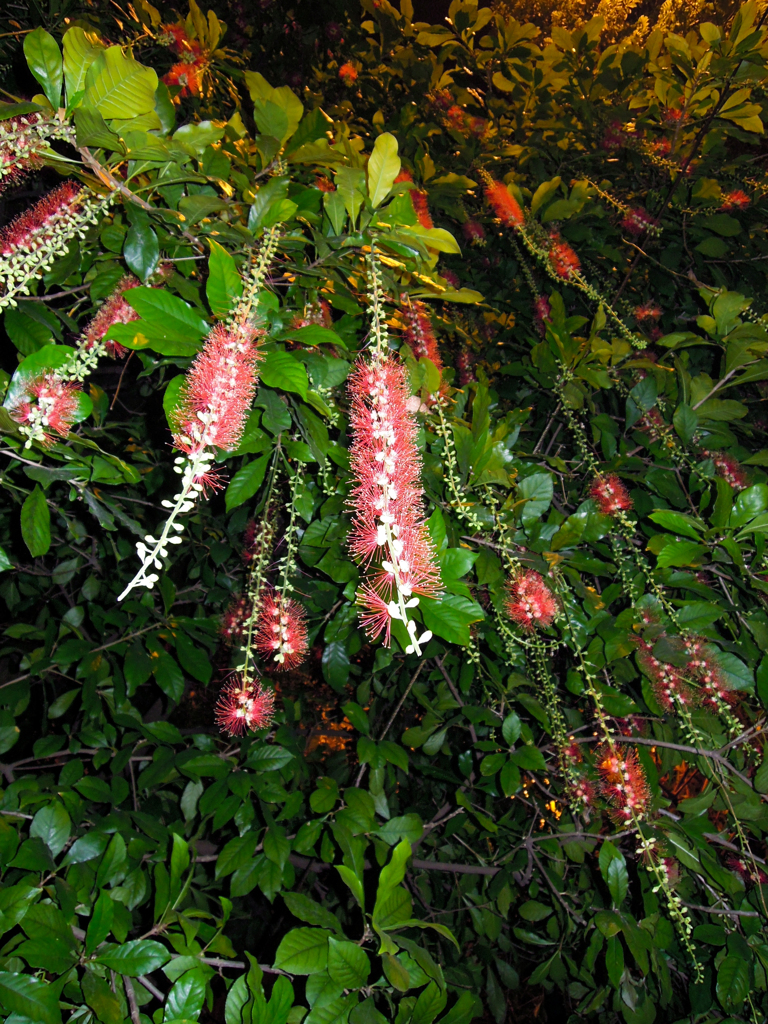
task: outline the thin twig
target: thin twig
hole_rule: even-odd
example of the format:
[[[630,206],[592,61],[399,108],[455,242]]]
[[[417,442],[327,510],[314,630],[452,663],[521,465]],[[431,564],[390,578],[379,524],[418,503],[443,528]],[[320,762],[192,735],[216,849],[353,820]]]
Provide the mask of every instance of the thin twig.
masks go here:
[[[139,1007],[136,998],[131,979],[126,976],[122,976],[127,999],[129,1006],[132,1024],[141,1024]]]
[[[419,664],[406,689],[397,704],[385,727],[378,740],[379,743],[384,739],[397,716],[404,702],[409,694],[421,671],[426,659],[423,659]],[[359,787],[367,767],[367,763],[363,763],[360,767],[357,777],[354,784],[355,788]]]

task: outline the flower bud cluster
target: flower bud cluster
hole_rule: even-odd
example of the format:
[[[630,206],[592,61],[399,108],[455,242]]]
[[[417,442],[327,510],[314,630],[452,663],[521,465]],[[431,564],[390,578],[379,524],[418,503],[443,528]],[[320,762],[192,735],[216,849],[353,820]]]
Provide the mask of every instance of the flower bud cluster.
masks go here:
[[[306,612],[300,604],[276,590],[266,594],[262,599],[258,620],[255,646],[264,657],[272,660],[278,670],[288,670],[294,668],[304,660],[308,649],[307,638]]]
[[[363,609],[361,620],[372,639],[384,631],[386,645],[390,643],[391,620],[402,620],[411,640],[406,651],[420,653],[420,646],[432,638],[429,631],[416,638],[417,626],[408,615],[408,609],[418,606],[419,596],[436,597],[441,589],[439,570],[423,513],[423,491],[420,479],[421,462],[416,443],[418,428],[409,404],[410,390],[406,368],[389,356],[379,355],[358,361],[350,377],[351,424],[350,469],[356,482],[349,501],[355,516],[349,538],[352,555],[367,568],[357,598]]]
[[[55,138],[74,141],[74,129],[40,112],[25,113],[0,121],[0,192],[8,185],[17,183],[27,172],[38,169],[43,165],[43,156],[48,150],[48,139]]]
[[[83,237],[88,224],[97,222],[99,213],[105,205],[105,200],[74,182],[68,181],[60,185],[0,231],[0,308],[14,304],[17,294],[29,294],[30,281],[50,268],[58,257],[66,254],[70,242],[76,237]]]
[[[711,458],[717,475],[723,479],[736,491],[740,491],[749,486],[749,479],[746,472],[736,459],[726,453],[718,451],[711,452],[704,451],[703,456]]]
[[[268,687],[263,687],[259,681],[250,681],[238,673],[232,681],[223,690],[216,707],[215,716],[216,723],[231,736],[241,736],[248,730],[257,730],[269,728],[274,718],[274,691]]]
[[[685,667],[685,674],[700,686],[699,698],[702,705],[716,712],[723,711],[723,705],[734,704],[738,699],[738,693],[732,690],[714,656],[711,647],[702,638],[693,636],[683,636],[681,640],[689,659]]]

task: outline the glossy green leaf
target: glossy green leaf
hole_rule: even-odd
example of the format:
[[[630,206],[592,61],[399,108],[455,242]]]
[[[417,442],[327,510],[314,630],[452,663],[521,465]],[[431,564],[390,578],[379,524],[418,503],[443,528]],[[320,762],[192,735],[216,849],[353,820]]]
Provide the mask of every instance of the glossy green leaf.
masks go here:
[[[23,538],[31,556],[35,558],[44,555],[48,552],[51,543],[50,520],[50,513],[44,493],[37,484],[24,501],[21,510],[21,530]]]
[[[64,66],[61,52],[59,46],[51,34],[41,27],[37,27],[25,36],[23,46],[24,53],[30,70],[42,87],[46,96],[55,110],[61,105]]]

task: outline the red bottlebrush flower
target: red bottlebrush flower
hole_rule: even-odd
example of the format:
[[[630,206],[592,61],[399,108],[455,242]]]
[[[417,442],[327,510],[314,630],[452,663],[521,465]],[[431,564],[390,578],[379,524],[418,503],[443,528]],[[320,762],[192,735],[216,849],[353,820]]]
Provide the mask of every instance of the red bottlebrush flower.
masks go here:
[[[647,320],[657,320],[662,316],[663,312],[659,306],[649,301],[635,308],[634,313],[635,318],[639,323]]]
[[[233,599],[222,616],[219,632],[226,642],[238,642],[244,638],[252,612],[252,605],[245,596],[240,596]]]
[[[549,251],[549,261],[556,275],[565,280],[570,279],[574,273],[578,273],[581,265],[578,257],[571,247],[565,242],[560,239],[555,239]]]
[[[616,474],[598,475],[594,480],[590,489],[590,495],[595,501],[599,509],[603,514],[612,515],[619,511],[626,511],[632,508],[633,503],[624,485]]]
[[[339,78],[345,86],[351,86],[358,79],[358,71],[351,63],[347,62],[340,66],[338,73]]]
[[[274,691],[256,681],[248,682],[238,673],[234,680],[224,687],[215,710],[215,720],[222,730],[233,736],[243,735],[248,729],[253,731],[268,728],[272,724],[274,717]]]
[[[650,793],[646,779],[636,751],[631,748],[625,751],[605,745],[598,750],[596,764],[601,776],[601,792],[612,806],[614,819],[621,824],[629,823],[634,817],[641,818],[646,814],[650,801]]]
[[[370,639],[376,639],[383,631],[384,635],[384,646],[389,647],[391,640],[391,624],[392,618],[389,603],[368,584],[363,584],[357,594],[357,604],[361,607],[360,622]]]
[[[622,229],[635,236],[639,236],[657,226],[657,221],[653,218],[641,207],[638,207],[627,210],[621,222]]]
[[[410,193],[412,204],[419,223],[424,229],[431,230],[434,225],[428,206],[428,196],[426,192],[418,189],[413,189]]]
[[[743,190],[734,190],[727,193],[724,193],[722,197],[723,201],[719,209],[725,212],[735,210],[743,210],[749,207],[750,203],[750,198]]]
[[[534,316],[537,328],[540,334],[544,336],[546,332],[546,324],[551,322],[551,308],[548,299],[544,296],[539,296],[534,303]]]
[[[685,668],[686,675],[693,679],[700,687],[699,695],[702,705],[716,712],[720,710],[723,704],[735,704],[738,700],[738,693],[732,690],[716,660],[716,655],[712,653],[714,649],[701,638],[683,636],[682,641],[689,658]]]
[[[466,239],[472,244],[480,244],[484,242],[485,236],[485,232],[482,224],[475,220],[471,219],[462,224],[462,231]]]
[[[652,646],[643,640],[637,639],[638,648],[637,661],[643,671],[649,679],[655,697],[661,707],[668,712],[674,710],[676,703],[687,708],[692,707],[696,702],[696,694],[687,683],[677,668],[670,664],[661,661],[654,656]]]
[[[410,171],[403,167],[402,167],[395,179],[394,184],[406,182],[413,183],[413,177]]]
[[[184,26],[180,24],[169,24],[161,27],[158,37],[158,42],[162,45],[166,46],[181,56],[190,56],[193,60],[201,51],[201,47],[198,41],[190,38],[187,34]]]
[[[454,105],[454,99],[450,91],[446,89],[439,89],[429,97],[431,103],[440,110],[447,111]]]
[[[685,119],[686,115],[684,111],[680,109],[668,107],[664,110],[663,115],[664,121],[671,124],[675,124],[679,123]]]
[[[648,146],[651,152],[657,156],[662,157],[668,156],[672,148],[672,144],[670,140],[666,138],[662,138],[649,143]]]
[[[509,580],[507,584],[508,597],[506,604],[506,612],[513,621],[527,631],[531,632],[536,628],[546,628],[551,625],[559,611],[559,602],[539,573],[534,570],[523,570]]]
[[[326,175],[318,175],[315,180],[315,185],[321,192],[328,193],[336,191],[336,186]]]
[[[457,354],[455,360],[456,367],[458,371],[458,382],[461,387],[465,386],[476,380],[471,368],[473,361],[470,353],[466,348]]]
[[[442,277],[451,285],[451,287],[457,290],[461,288],[461,283],[457,274],[450,270],[444,269],[441,273]]]
[[[650,441],[657,441],[668,432],[668,427],[661,414],[658,409],[654,408],[645,413],[641,419],[637,422],[637,429],[648,434]]]
[[[259,614],[255,646],[263,656],[275,663],[275,668],[279,670],[289,670],[300,664],[305,658],[308,650],[306,616],[304,608],[296,601],[286,598],[278,591],[273,591],[264,596]]]
[[[623,147],[627,145],[629,141],[629,136],[623,129],[620,121],[614,120],[605,133],[601,142],[601,148],[609,152]]]
[[[429,358],[439,370],[443,369],[443,364],[427,306],[418,300],[410,303],[406,302],[402,305],[402,313],[405,323],[405,328],[403,332],[403,339],[412,350],[417,359],[424,357]]]
[[[127,302],[124,297],[125,292],[140,285],[140,281],[132,275],[128,274],[119,281],[115,290],[105,301],[97,313],[92,319],[83,333],[81,339],[81,343],[86,350],[91,350],[104,336],[113,325],[120,323],[128,323],[139,319],[139,315]],[[113,341],[107,341],[105,345],[106,351],[115,358],[119,358],[125,355],[127,351],[125,347]]]
[[[756,883],[761,885],[768,884],[768,875],[758,866],[745,858],[734,855],[727,855],[725,858],[726,865],[739,876],[745,885],[751,885]]]
[[[13,419],[21,425],[23,431],[29,438],[28,447],[33,439],[46,447],[52,446],[56,439],[54,435],[67,436],[76,416],[81,389],[78,384],[64,381],[54,373],[49,372],[33,379],[26,385],[24,397],[8,411]]]
[[[576,807],[577,812],[585,812],[595,805],[597,795],[595,785],[589,779],[582,775],[578,775],[568,786],[568,798]]]
[[[357,598],[366,610],[362,619],[372,637],[387,629],[385,642],[389,642],[389,628],[382,616],[386,608],[388,617],[403,618],[403,608],[418,604],[417,595],[435,597],[440,591],[440,580],[434,552],[423,515],[423,492],[420,479],[421,461],[416,442],[418,426],[408,403],[411,397],[407,371],[402,364],[389,357],[358,360],[349,379],[351,433],[350,466],[355,483],[349,502],[354,514],[349,543],[353,556],[369,568]],[[424,311],[416,325],[431,327]]]
[[[257,384],[257,368],[261,358],[255,339],[258,332],[251,325],[231,329],[220,324],[214,327],[187,373],[175,418],[174,444],[179,450],[191,455],[213,448],[231,450],[239,444]]]
[[[179,86],[181,90],[174,98],[177,103],[180,99],[192,96],[199,96],[201,92],[202,80],[205,64],[196,62],[190,63],[182,62],[175,65],[163,76],[162,81],[169,87]]]
[[[503,226],[515,229],[522,228],[524,224],[524,214],[516,198],[510,194],[506,186],[501,182],[491,180],[484,190],[485,198],[497,217],[501,221]]]
[[[465,131],[467,116],[466,112],[457,104],[453,104],[445,111],[444,122],[447,128],[454,130],[463,135]]]
[[[9,256],[19,249],[29,250],[40,248],[46,244],[49,231],[63,219],[69,218],[75,212],[83,187],[77,182],[66,181],[54,189],[40,200],[30,209],[21,214],[0,230],[0,255]]]
[[[724,452],[711,452],[707,453],[712,460],[715,467],[716,474],[726,481],[735,491],[740,491],[749,486],[749,479],[746,472],[740,465],[736,459]]]

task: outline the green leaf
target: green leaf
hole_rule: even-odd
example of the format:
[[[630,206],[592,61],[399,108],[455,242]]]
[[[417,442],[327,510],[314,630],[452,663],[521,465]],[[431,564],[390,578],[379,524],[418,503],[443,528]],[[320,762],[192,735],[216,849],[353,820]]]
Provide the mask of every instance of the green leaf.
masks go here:
[[[94,1013],[96,1019],[104,1024],[123,1024],[123,1017],[119,1001],[107,982],[102,978],[98,976],[90,969],[86,969],[81,981],[81,985],[85,1002]]]
[[[82,105],[93,107],[105,118],[131,118],[154,111],[155,95],[159,78],[154,70],[144,66],[125,54],[121,46],[112,46],[100,53],[89,69],[86,78],[87,87]],[[160,127],[159,117],[153,127]]]
[[[343,935],[343,930],[336,915],[304,894],[286,891],[281,894],[291,914],[308,924],[328,929]]]
[[[506,743],[510,746],[517,742],[521,734],[522,726],[521,720],[516,712],[511,712],[504,720],[502,724],[502,735]]]
[[[54,110],[60,108],[63,79],[63,62],[61,52],[53,36],[40,26],[25,36],[23,47],[25,57],[32,73],[42,87]]]
[[[0,1003],[4,1010],[18,1014],[36,1024],[61,1024],[61,1014],[57,990],[39,979],[22,974],[0,971]]]
[[[159,262],[159,243],[156,233],[147,220],[137,218],[126,234],[123,249],[123,255],[127,265],[142,281],[146,281],[156,270]],[[105,336],[109,339],[113,335],[109,333]]]
[[[357,876],[351,869],[344,865],[335,865],[336,869],[344,883],[345,883],[352,893],[361,910],[364,910],[365,905],[364,892],[361,880]]]
[[[228,512],[242,504],[256,494],[263,481],[271,455],[265,455],[253,461],[248,463],[233,476],[226,490],[225,497],[226,511]]]
[[[251,98],[254,103],[254,117],[261,133],[276,137],[281,143],[286,141],[296,130],[301,120],[304,108],[302,103],[288,86],[273,88],[259,72],[246,71],[244,76]]]
[[[331,933],[324,929],[316,928],[298,928],[290,931],[281,941],[276,952],[274,966],[291,974],[306,975],[316,974],[325,970],[328,962],[328,940]]]
[[[213,239],[208,239],[211,254],[208,265],[208,279],[206,283],[206,293],[211,310],[216,317],[223,319],[229,315],[238,299],[242,296],[243,286],[233,258],[223,247]]]
[[[750,990],[750,972],[749,963],[742,958],[737,956],[729,955],[724,958],[718,969],[716,985],[717,998],[725,1012],[738,1011],[744,1002]]]
[[[165,1005],[164,1020],[167,1022],[185,1020],[194,1021],[198,1020],[204,1002],[206,990],[206,980],[201,968],[197,968],[186,973],[174,984],[169,993]]]
[[[673,416],[673,424],[676,432],[683,442],[688,444],[692,441],[698,426],[698,416],[690,406],[682,402],[675,410]]]
[[[4,549],[0,546],[0,572],[6,571],[14,567],[10,560]]]
[[[30,836],[40,838],[48,847],[55,858],[62,851],[71,833],[71,820],[63,804],[57,801],[53,801],[42,808],[35,814],[30,827]]]
[[[85,947],[85,954],[90,956],[107,937],[111,933],[114,916],[114,904],[110,895],[106,890],[102,890],[94,905],[86,934]]]
[[[700,541],[700,534],[704,531],[705,526],[689,515],[669,510],[658,510],[651,513],[648,518],[673,532]]]
[[[44,555],[48,552],[51,543],[50,522],[50,514],[44,492],[37,484],[24,501],[21,511],[21,530],[24,541],[32,557],[39,557]]]
[[[452,594],[444,594],[440,600],[422,599],[419,605],[425,627],[434,634],[450,642],[468,646],[470,642],[469,625],[484,618],[484,613],[480,605],[468,598]]]
[[[259,369],[259,375],[264,384],[269,387],[297,393],[306,401],[307,395],[308,381],[306,369],[294,356],[287,352],[273,351],[268,354]]]
[[[331,979],[346,989],[359,989],[367,982],[371,967],[369,959],[364,950],[355,943],[344,940],[338,939],[331,935],[328,939],[327,970]]]
[[[553,479],[550,473],[535,473],[520,481],[517,491],[517,501],[526,500],[522,507],[521,518],[524,525],[537,519],[548,509],[553,497]]]
[[[398,143],[396,138],[388,132],[377,136],[372,153],[369,159],[367,171],[368,183],[368,192],[373,208],[378,207],[383,200],[389,193],[401,167],[401,161],[398,154]]]
[[[607,840],[602,845],[599,857],[599,864],[601,873],[605,882],[608,887],[615,905],[620,906],[626,896],[628,888],[628,874],[624,857],[614,844]]]
[[[434,981],[430,981],[426,988],[420,993],[412,1013],[410,1024],[431,1024],[437,1016],[445,1007],[447,1000],[447,992]]]
[[[96,962],[101,964],[118,973],[131,977],[137,977],[145,975],[163,966],[170,959],[170,955],[162,944],[154,940],[144,939],[136,939],[120,945],[116,945],[96,957]]]
[[[63,37],[63,48],[64,56],[63,63],[68,105],[72,104],[74,98],[84,90],[87,71],[91,65],[104,49],[104,45],[95,31],[87,31],[76,25],[67,30]]]

